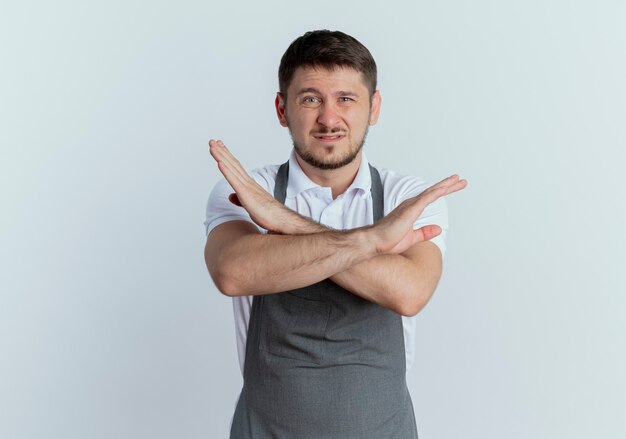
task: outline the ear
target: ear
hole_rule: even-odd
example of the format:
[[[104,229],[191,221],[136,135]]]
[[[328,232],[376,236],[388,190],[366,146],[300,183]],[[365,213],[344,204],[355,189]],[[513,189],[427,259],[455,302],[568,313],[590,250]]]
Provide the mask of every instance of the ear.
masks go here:
[[[286,107],[285,99],[282,93],[277,92],[275,102],[275,106],[277,115],[281,126],[286,127],[288,126],[287,121],[285,114],[285,105]]]
[[[371,101],[370,113],[369,124],[374,125],[376,124],[380,113],[382,98],[379,90],[376,90],[372,96]]]

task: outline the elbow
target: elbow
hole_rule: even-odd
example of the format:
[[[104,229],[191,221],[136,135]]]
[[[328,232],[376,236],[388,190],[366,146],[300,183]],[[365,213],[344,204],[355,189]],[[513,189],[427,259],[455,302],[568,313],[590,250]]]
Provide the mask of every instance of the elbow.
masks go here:
[[[209,234],[204,251],[204,257],[207,269],[213,282],[220,293],[225,296],[232,297],[249,295],[254,286],[245,274],[247,270],[248,263],[246,258],[241,256],[245,249],[241,249],[237,243],[244,240],[244,236],[233,238],[237,231],[237,227],[228,226],[229,222],[217,227],[227,227],[221,231],[216,231],[217,228]],[[256,226],[248,225],[256,230]]]
[[[241,284],[238,280],[237,276],[233,276],[229,271],[225,265],[221,264],[214,260],[209,260],[207,263],[207,267],[212,280],[219,292],[225,296],[232,297],[240,296],[245,294]]]
[[[239,295],[238,293],[237,286],[232,282],[222,276],[216,276],[213,280],[219,292],[223,295],[229,297],[235,297]]]
[[[241,296],[246,294],[241,284],[237,281],[236,277],[230,276],[224,273],[218,272],[212,273],[212,277],[215,285],[219,292],[225,296],[230,297],[234,297]]]
[[[412,301],[396,306],[395,311],[399,314],[405,317],[412,317],[418,314],[425,305],[421,302],[416,301]]]
[[[416,315],[426,306],[436,289],[438,281],[438,277],[431,282],[418,282],[420,287],[404,288],[404,293],[400,292],[397,296],[395,311],[400,314],[406,317],[412,317]]]
[[[404,297],[395,304],[394,311],[403,316],[408,317],[413,317],[419,313],[426,305],[428,300],[425,298],[426,296],[423,291],[416,291]]]

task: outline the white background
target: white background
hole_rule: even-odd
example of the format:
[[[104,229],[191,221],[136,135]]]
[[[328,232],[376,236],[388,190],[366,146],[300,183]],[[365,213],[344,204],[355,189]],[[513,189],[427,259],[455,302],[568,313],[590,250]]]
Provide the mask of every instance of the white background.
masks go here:
[[[204,210],[210,190],[220,175],[207,149],[208,138],[223,138],[248,169],[287,160],[291,145],[287,131],[278,125],[273,108],[279,58],[292,40],[311,28],[342,29],[368,46],[377,61],[383,105],[379,124],[371,129],[365,149],[372,164],[435,181],[456,171],[469,180],[469,188],[448,198],[451,225],[443,278],[433,299],[419,315],[416,361],[409,378],[421,439],[466,438],[626,438],[626,310],[624,169],[626,140],[626,4],[620,0],[572,1],[565,0],[393,2],[214,2],[206,1],[5,2],[0,10],[0,438],[225,438],[241,384],[230,300],[216,292],[204,264]]]

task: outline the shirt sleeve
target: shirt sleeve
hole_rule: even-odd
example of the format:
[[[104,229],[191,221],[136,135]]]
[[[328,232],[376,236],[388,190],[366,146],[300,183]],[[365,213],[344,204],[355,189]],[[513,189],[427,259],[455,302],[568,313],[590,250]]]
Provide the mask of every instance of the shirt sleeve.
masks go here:
[[[214,187],[209,196],[206,208],[206,215],[204,223],[206,236],[216,227],[223,223],[234,220],[242,220],[254,223],[246,210],[242,207],[235,205],[228,199],[229,195],[235,192],[225,178],[221,178]]]
[[[430,240],[439,247],[443,258],[446,251],[446,239],[449,228],[447,203],[444,196],[437,200],[426,207],[419,218],[415,222],[413,228],[418,229],[427,225],[438,225],[442,230],[441,234]],[[401,189],[397,195],[394,206],[396,206],[407,199],[418,195],[428,188],[430,184],[416,177],[406,177],[407,180],[401,184]]]
[[[215,185],[210,194],[207,202],[205,219],[204,223],[206,236],[216,227],[221,224],[229,221],[238,220],[248,221],[256,225],[251,218],[247,211],[243,208],[234,204],[228,199],[229,195],[235,192],[225,178],[221,178]],[[251,296],[240,296],[232,298],[235,328],[236,341],[239,363],[242,374],[244,369],[245,361],[245,354],[247,338],[247,333],[253,297]],[[252,175],[256,181],[267,187],[267,179],[262,179],[263,176],[253,171]],[[260,228],[257,224],[257,228],[264,233],[266,229]]]
[[[446,237],[448,229],[448,212],[445,197],[442,197],[437,200],[426,207],[414,224],[412,228],[417,229],[426,225],[431,225],[435,224],[440,226],[442,230],[441,234],[430,240],[439,247],[443,259],[446,249]],[[414,362],[415,350],[417,319],[417,315],[412,317],[402,316],[406,356],[406,367],[407,373],[411,368]],[[416,177],[405,177],[400,185],[400,189],[397,194],[397,198],[394,201],[396,206],[407,199],[418,195],[431,186],[427,182]]]

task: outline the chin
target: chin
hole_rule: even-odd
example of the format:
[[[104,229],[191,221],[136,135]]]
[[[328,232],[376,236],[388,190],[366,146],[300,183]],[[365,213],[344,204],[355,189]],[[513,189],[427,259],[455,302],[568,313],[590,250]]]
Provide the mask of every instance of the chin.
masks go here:
[[[356,154],[351,154],[344,156],[336,157],[334,156],[330,158],[326,157],[321,158],[315,157],[309,154],[301,155],[300,156],[305,162],[312,166],[320,169],[329,170],[341,168],[351,163],[355,160],[358,153]]]

